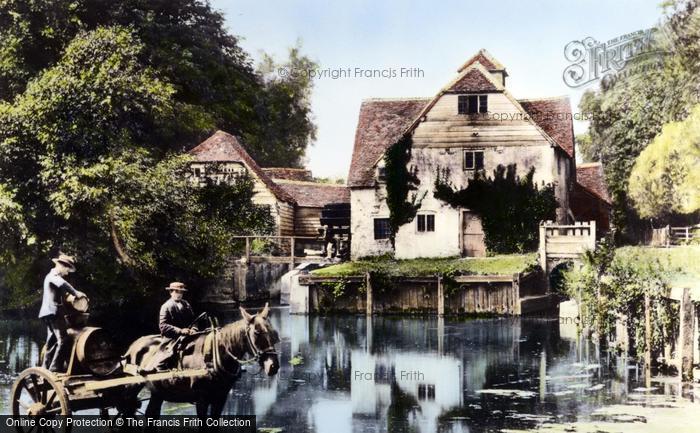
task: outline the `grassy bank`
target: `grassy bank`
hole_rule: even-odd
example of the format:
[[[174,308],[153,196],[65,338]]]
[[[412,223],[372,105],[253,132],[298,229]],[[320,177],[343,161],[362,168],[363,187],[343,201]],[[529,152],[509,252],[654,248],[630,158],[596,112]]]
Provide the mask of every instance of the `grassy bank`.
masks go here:
[[[503,255],[480,258],[429,258],[398,260],[385,256],[358,260],[334,265],[316,270],[311,273],[316,276],[333,277],[344,277],[356,275],[362,275],[368,272],[378,272],[390,276],[416,277],[449,274],[476,275],[510,275],[531,269],[537,265],[537,253],[517,255]]]
[[[616,257],[633,266],[645,266],[652,261],[658,261],[666,272],[671,275],[670,280],[671,286],[685,286],[687,285],[700,287],[700,245],[688,245],[669,248],[629,247],[623,247],[616,250]]]

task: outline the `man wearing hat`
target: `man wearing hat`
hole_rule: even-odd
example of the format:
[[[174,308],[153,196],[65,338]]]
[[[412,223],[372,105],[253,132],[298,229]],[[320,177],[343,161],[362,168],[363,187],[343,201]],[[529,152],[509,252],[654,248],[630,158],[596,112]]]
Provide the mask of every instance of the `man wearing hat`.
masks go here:
[[[47,368],[51,371],[63,370],[70,346],[67,341],[67,327],[64,315],[65,311],[62,302],[64,293],[68,293],[76,297],[86,296],[72,287],[64,278],[70,273],[76,270],[74,258],[61,253],[57,258],[52,259],[55,265],[45,277],[43,285],[43,297],[39,317],[46,324],[48,333],[42,367]]]
[[[159,323],[159,328],[162,336],[172,339],[177,338],[182,335],[189,335],[193,332],[190,328],[195,318],[193,310],[189,303],[183,299],[183,295],[187,290],[182,282],[172,282],[166,289],[170,294],[170,299],[165,302],[160,308]]]
[[[171,360],[178,349],[178,345],[182,341],[182,337],[189,335],[195,332],[191,327],[195,318],[193,310],[189,303],[183,299],[183,295],[187,290],[182,282],[172,282],[166,289],[170,294],[170,298],[160,307],[159,322],[159,327],[161,335],[167,338],[161,345],[159,350],[148,363],[146,367],[141,370],[142,374],[166,370],[169,366]]]

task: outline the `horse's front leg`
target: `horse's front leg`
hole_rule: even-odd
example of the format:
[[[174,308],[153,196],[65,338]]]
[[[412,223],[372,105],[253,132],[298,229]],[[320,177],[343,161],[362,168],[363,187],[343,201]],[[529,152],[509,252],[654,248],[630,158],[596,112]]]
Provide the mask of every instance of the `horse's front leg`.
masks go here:
[[[231,387],[229,387],[213,396],[211,402],[211,417],[216,418],[220,417],[222,413],[230,391]]]
[[[151,392],[151,394],[147,408],[145,414],[146,417],[154,419],[159,418],[163,401],[164,401],[162,397],[155,393]]]
[[[198,401],[195,404],[197,416],[200,420],[204,420],[207,416],[207,415],[209,404],[210,403],[203,399]]]

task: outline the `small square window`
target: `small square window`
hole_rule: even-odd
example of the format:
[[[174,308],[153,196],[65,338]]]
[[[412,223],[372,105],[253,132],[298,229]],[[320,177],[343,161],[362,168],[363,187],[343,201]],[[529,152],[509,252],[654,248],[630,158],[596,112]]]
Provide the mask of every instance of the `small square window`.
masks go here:
[[[390,224],[389,223],[389,218],[374,218],[374,240],[385,239],[389,239],[391,234]]]
[[[483,151],[464,151],[464,170],[484,170],[484,155]]]

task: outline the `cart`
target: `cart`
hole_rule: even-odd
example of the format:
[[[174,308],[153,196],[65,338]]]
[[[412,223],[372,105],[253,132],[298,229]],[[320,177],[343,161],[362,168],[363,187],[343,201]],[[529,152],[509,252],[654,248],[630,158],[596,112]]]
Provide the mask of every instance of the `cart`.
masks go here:
[[[12,415],[29,415],[49,418],[61,415],[68,416],[75,412],[90,409],[98,409],[101,416],[109,416],[109,409],[115,408],[118,415],[135,412],[142,403],[137,397],[139,390],[149,383],[165,380],[201,377],[210,374],[209,369],[177,369],[145,375],[138,374],[138,367],[127,363],[117,351],[109,334],[101,328],[91,327],[69,328],[69,335],[73,341],[72,349],[66,373],[55,373],[40,367],[31,367],[22,371],[14,383],[11,394]]]

